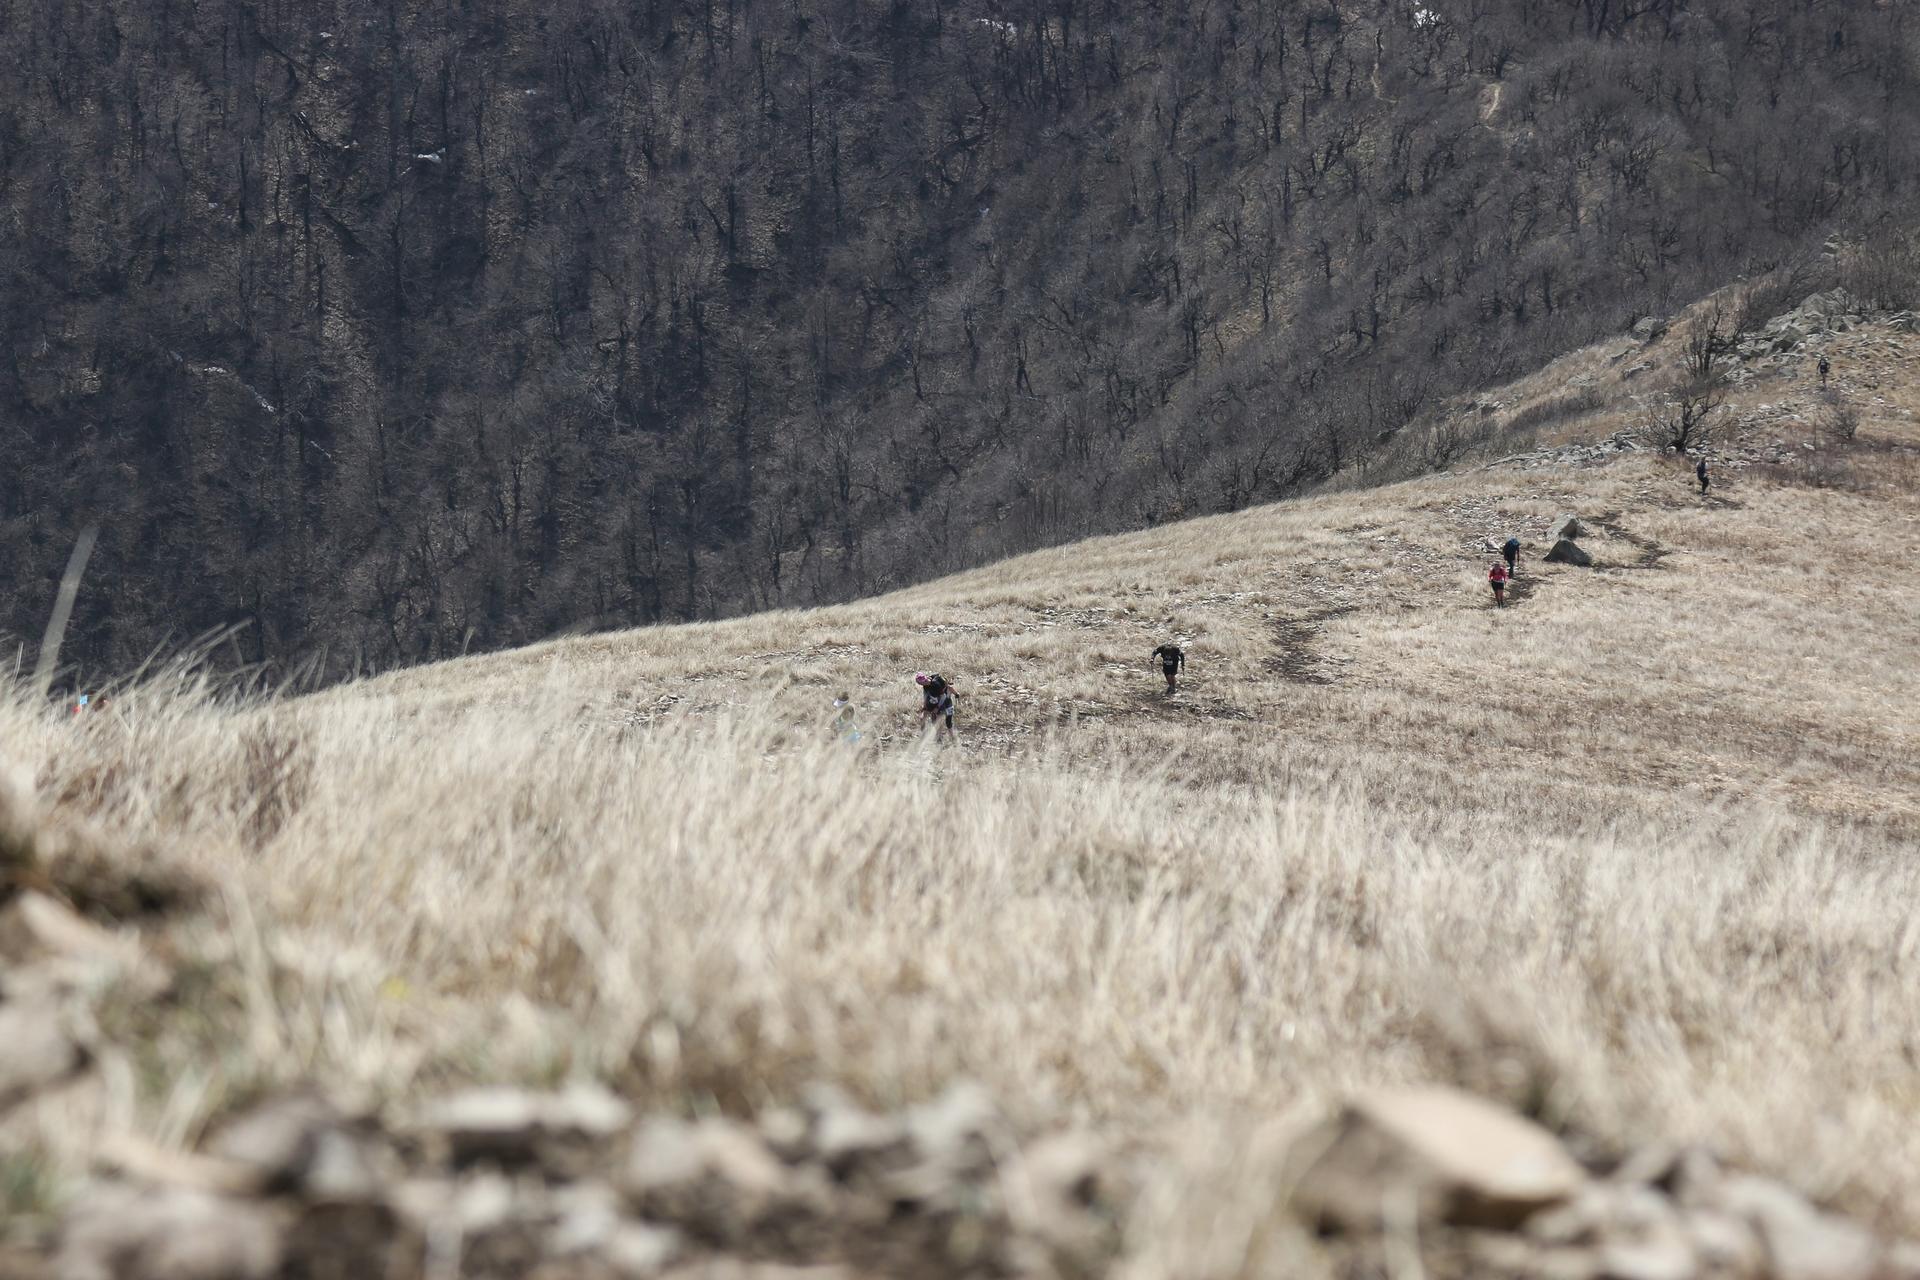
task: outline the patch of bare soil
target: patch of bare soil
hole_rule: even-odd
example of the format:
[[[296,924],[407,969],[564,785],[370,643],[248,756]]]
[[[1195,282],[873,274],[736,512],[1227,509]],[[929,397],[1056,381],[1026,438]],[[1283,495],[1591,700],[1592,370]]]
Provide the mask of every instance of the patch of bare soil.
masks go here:
[[[1336,683],[1336,678],[1317,646],[1317,637],[1328,620],[1357,611],[1358,605],[1347,604],[1328,607],[1289,617],[1274,619],[1273,625],[1278,651],[1266,664],[1270,672],[1294,683],[1328,685]]]
[[[1606,566],[1629,569],[1655,569],[1663,567],[1662,562],[1671,554],[1671,550],[1654,540],[1629,530],[1620,523],[1620,512],[1611,511],[1591,518],[1587,522],[1633,547],[1638,554],[1634,560],[1621,564]]]

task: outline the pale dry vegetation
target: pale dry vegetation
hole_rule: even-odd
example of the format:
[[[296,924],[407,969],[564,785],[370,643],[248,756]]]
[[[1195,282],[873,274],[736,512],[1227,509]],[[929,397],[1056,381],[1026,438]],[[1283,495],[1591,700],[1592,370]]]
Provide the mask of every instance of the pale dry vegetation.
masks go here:
[[[224,699],[190,681],[155,681],[78,720],[53,717],[20,692],[0,704],[13,826],[75,823],[216,885],[206,908],[163,928],[173,987],[157,999],[132,971],[98,977],[87,1004],[99,1069],[6,1120],[13,1207],[43,1213],[104,1138],[128,1128],[173,1145],[259,1089],[304,1078],[393,1107],[457,1081],[599,1079],[651,1106],[746,1113],[826,1079],[884,1105],[927,1097],[956,1076],[985,1082],[1022,1125],[1081,1123],[1164,1151],[1128,1225],[1127,1264],[1139,1275],[1244,1275],[1307,1243],[1272,1220],[1278,1135],[1362,1082],[1456,1080],[1605,1146],[1696,1138],[1885,1226],[1920,1231],[1920,1165],[1905,1137],[1920,1106],[1920,1011],[1909,997],[1920,946],[1908,906],[1920,895],[1915,587],[1871,568],[1889,536],[1910,543],[1917,515],[1911,490],[1843,490],[1736,472],[1700,502],[1681,464],[1630,453],[1601,468],[1481,471],[1210,519],[1049,552],[849,607],[555,642],[290,700]],[[941,668],[961,690],[961,742],[950,750],[914,740],[908,673]],[[1538,565],[1541,531],[1563,509],[1593,521],[1594,571]],[[1483,538],[1528,542],[1514,604],[1486,607]],[[1890,408],[1869,412],[1848,457],[1887,461],[1910,447],[1909,426]],[[1162,697],[1146,651],[1168,636],[1186,641],[1194,665],[1179,698]],[[830,742],[827,703],[844,688],[860,708],[861,746]]]

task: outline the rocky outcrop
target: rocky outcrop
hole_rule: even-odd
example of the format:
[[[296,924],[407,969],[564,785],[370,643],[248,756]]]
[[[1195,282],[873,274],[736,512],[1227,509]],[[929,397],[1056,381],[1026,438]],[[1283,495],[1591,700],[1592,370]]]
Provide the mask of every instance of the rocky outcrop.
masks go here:
[[[1504,456],[1486,464],[1486,469],[1505,468],[1533,470],[1545,467],[1573,466],[1580,467],[1602,465],[1614,460],[1619,454],[1639,451],[1645,447],[1635,431],[1621,431],[1599,439],[1558,446],[1552,446]]]
[[[1856,318],[1864,307],[1845,288],[1837,288],[1809,295],[1797,309],[1797,313],[1810,318],[1826,319],[1852,317]]]
[[[1793,351],[1810,338],[1853,330],[1863,323],[1867,309],[1845,289],[1836,289],[1811,295],[1793,310],[1772,318],[1759,333],[1742,335],[1734,345],[1734,353],[1745,361],[1768,355]]]

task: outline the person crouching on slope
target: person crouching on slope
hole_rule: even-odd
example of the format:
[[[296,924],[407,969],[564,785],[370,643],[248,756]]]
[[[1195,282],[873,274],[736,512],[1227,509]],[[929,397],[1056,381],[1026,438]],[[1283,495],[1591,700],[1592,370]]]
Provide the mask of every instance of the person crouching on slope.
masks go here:
[[[1176,693],[1176,677],[1184,667],[1184,653],[1177,645],[1163,644],[1153,651],[1152,656],[1160,661],[1168,694]]]
[[[922,690],[922,728],[933,727],[937,733],[943,720],[946,737],[951,740],[954,733],[955,698],[951,685],[938,673],[930,674],[922,672],[916,674],[915,680]]]
[[[1488,577],[1497,607],[1504,607],[1504,594],[1510,575],[1504,561],[1495,561],[1490,568]]]

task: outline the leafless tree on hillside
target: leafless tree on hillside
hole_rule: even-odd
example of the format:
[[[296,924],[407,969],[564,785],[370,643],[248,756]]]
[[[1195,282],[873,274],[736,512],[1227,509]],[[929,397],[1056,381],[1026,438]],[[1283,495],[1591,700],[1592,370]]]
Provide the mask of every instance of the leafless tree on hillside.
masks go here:
[[[1710,444],[1720,424],[1720,418],[1709,419],[1725,400],[1725,383],[1716,378],[1686,380],[1673,387],[1641,399],[1641,434],[1646,443],[1660,449],[1683,453]]]
[[[1708,382],[1716,380],[1725,370],[1720,358],[1732,348],[1731,336],[1728,331],[1729,319],[1720,301],[1714,300],[1706,310],[1692,319],[1686,328],[1683,358],[1683,368],[1691,382]]]
[[[1727,390],[1723,356],[1732,344],[1725,330],[1729,319],[1717,300],[1688,323],[1684,336],[1681,379],[1676,385],[1641,399],[1643,439],[1657,448],[1683,453],[1708,444],[1717,419],[1710,423],[1713,412],[1723,404]]]
[[[1859,429],[1861,416],[1857,405],[1837,389],[1827,389],[1820,394],[1820,406],[1816,420],[1824,432],[1837,442],[1848,443],[1854,441]]]

